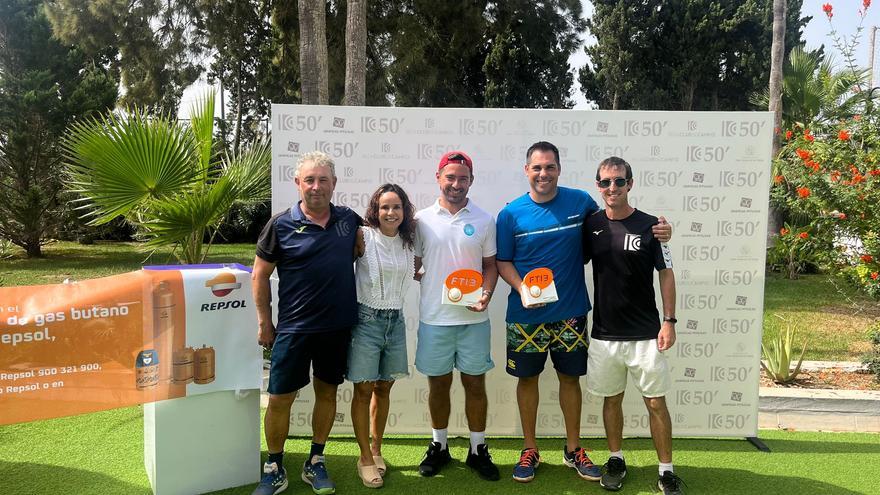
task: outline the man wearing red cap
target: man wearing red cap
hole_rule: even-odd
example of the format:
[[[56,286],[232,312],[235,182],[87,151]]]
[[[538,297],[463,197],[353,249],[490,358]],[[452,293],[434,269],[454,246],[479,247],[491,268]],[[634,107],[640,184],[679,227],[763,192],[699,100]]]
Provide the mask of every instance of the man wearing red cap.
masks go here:
[[[447,444],[447,430],[451,407],[450,396],[453,368],[458,368],[465,393],[465,408],[470,434],[470,447],[465,463],[486,480],[499,480],[499,473],[489,454],[485,439],[488,400],[485,385],[485,373],[493,367],[490,350],[490,328],[487,308],[498,277],[495,261],[495,225],[493,217],[475,205],[467,196],[474,178],[472,159],[460,151],[451,151],[441,158],[436,175],[441,194],[434,204],[418,212],[415,217],[418,221],[415,241],[416,273],[425,268],[421,276],[419,326],[415,365],[420,372],[428,376],[429,390],[428,399],[433,431],[433,439],[419,467],[420,475],[434,477],[451,459]],[[475,305],[466,307],[441,303],[443,286],[447,275],[457,270],[474,270],[482,273],[483,282],[481,297]]]

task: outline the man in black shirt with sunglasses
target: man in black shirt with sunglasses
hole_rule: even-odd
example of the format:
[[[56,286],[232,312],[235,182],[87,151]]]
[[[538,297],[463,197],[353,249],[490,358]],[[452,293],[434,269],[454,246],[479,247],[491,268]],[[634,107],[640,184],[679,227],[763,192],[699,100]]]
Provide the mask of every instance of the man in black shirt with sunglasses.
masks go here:
[[[649,412],[651,434],[660,463],[658,485],[663,494],[681,494],[681,481],[674,472],[672,462],[671,422],[665,399],[671,385],[669,366],[664,354],[675,342],[675,285],[670,252],[665,243],[661,244],[652,234],[652,226],[658,223],[657,218],[635,209],[628,203],[628,193],[633,186],[631,166],[622,158],[610,157],[600,162],[596,177],[598,189],[607,208],[586,218],[582,232],[585,260],[593,260],[594,300],[592,338],[589,348],[587,386],[591,393],[604,397],[603,416],[610,457],[599,483],[606,489],[615,491],[621,488],[626,469],[622,449],[623,414],[622,405],[628,374],[634,379]],[[658,270],[664,317],[661,324],[655,301],[653,271]]]

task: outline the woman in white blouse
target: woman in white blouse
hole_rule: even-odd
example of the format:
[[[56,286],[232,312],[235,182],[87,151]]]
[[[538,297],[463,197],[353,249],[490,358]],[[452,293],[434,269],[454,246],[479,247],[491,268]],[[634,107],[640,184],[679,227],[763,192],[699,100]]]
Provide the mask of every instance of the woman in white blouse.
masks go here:
[[[364,253],[356,262],[356,276],[359,319],[357,326],[353,329],[348,361],[347,379],[355,384],[351,410],[352,424],[360,450],[358,473],[365,486],[372,488],[382,487],[386,466],[381,453],[382,440],[390,406],[389,394],[395,379],[408,376],[408,363],[406,343],[406,329],[402,311],[404,296],[413,277],[414,266],[413,243],[415,229],[414,208],[403,189],[395,184],[385,184],[374,193],[365,215],[365,225],[358,232],[363,241]]]

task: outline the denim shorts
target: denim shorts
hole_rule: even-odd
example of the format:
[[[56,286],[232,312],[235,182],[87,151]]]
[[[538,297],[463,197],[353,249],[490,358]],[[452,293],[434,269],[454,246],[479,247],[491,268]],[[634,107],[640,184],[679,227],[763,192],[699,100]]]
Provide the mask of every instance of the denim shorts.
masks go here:
[[[441,376],[450,373],[455,367],[462,373],[470,375],[483,375],[495,366],[491,358],[490,337],[490,324],[487,320],[483,322],[472,324],[444,326],[432,325],[420,321],[419,325],[415,367],[422,373],[428,376]]]
[[[408,376],[408,364],[405,321],[401,310],[381,310],[358,304],[358,323],[353,330],[348,355],[348,370],[345,377],[350,381],[356,383],[378,381],[391,381]]]

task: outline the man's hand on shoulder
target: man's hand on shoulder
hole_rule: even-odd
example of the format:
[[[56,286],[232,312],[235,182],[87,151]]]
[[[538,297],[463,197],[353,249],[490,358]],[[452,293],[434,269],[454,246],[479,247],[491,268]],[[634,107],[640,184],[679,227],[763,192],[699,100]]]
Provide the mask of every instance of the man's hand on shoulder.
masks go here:
[[[652,232],[657,240],[664,243],[669,241],[672,236],[672,227],[667,221],[665,217],[661,216],[658,217],[659,223],[652,226]]]
[[[672,322],[664,321],[658,334],[657,342],[658,350],[662,352],[667,350],[673,346],[676,340],[676,335],[674,325]]]

